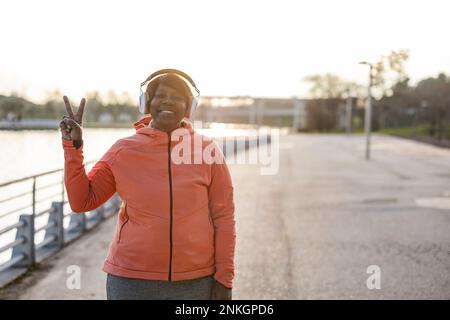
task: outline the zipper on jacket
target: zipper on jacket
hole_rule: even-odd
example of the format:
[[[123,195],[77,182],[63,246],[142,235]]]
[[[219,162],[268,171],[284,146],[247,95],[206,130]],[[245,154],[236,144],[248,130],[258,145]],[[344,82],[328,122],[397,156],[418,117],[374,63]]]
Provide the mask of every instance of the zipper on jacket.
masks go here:
[[[171,163],[171,134],[169,131],[168,136],[169,140],[168,145],[168,169],[169,179],[170,199],[170,254],[169,269],[169,273],[168,280],[171,281],[172,271],[172,241],[173,213],[173,205],[172,188],[172,184]]]
[[[118,240],[117,242],[119,243],[121,239],[121,235],[123,227],[128,223],[129,219],[129,217],[127,213],[127,204],[125,201],[124,215],[126,218],[126,219],[122,225],[121,226],[119,230]]]

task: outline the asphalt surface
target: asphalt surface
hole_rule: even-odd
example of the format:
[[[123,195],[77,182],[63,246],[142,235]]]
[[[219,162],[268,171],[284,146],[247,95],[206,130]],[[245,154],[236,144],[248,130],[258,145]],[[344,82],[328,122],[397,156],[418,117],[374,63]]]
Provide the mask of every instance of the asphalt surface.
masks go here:
[[[274,175],[262,175],[258,165],[230,164],[235,190],[237,233],[236,262],[236,275],[233,292],[233,299],[450,299],[450,150],[392,137],[376,135],[372,139],[372,158],[368,162],[364,157],[365,140],[363,135],[298,135],[281,136],[279,147],[279,171]],[[67,247],[14,284],[0,291],[0,298],[13,299],[105,299],[105,275],[101,269],[114,229],[116,217],[112,217],[87,235]],[[66,283],[69,276],[66,269],[71,265],[79,266],[81,271],[81,289],[68,290]],[[367,280],[372,275],[367,272],[369,266],[378,266],[380,289],[368,289]]]

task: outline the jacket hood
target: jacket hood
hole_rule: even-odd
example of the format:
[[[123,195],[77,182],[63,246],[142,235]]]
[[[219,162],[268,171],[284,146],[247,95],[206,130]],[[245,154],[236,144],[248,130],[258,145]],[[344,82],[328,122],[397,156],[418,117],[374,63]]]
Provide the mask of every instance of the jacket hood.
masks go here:
[[[136,130],[136,131],[141,128],[148,126],[152,119],[153,118],[149,115],[142,117],[141,119],[133,123],[133,125]]]
[[[143,134],[151,136],[167,136],[167,133],[161,130],[153,128],[151,125],[153,121],[151,115],[147,115],[132,124],[136,130],[136,133]],[[173,135],[176,134],[179,136],[189,135],[195,133],[191,122],[186,118],[184,118],[181,123],[181,127],[176,129],[170,133]]]

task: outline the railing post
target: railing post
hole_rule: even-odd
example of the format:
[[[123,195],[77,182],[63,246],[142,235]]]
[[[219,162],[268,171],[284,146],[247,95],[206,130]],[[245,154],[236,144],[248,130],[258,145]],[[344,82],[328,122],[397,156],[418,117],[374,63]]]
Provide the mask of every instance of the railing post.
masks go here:
[[[34,230],[35,230],[34,223],[34,215],[20,215],[19,221],[23,223],[23,226],[19,227],[16,234],[16,240],[23,238],[24,242],[14,247],[12,253],[12,259],[18,256],[23,254],[24,258],[19,262],[14,265],[14,267],[28,267],[32,266],[35,262],[35,253]]]
[[[104,206],[101,206],[93,211],[92,219],[94,222],[94,224],[98,224],[99,223],[103,220],[104,220],[105,216],[105,210]]]
[[[65,194],[64,175],[62,176],[61,187],[61,202],[52,202],[50,210],[41,212],[38,217],[48,212],[48,224],[37,229],[45,232],[44,240],[36,245],[35,240],[36,227],[35,229],[36,211],[36,196],[39,189],[37,182],[37,178],[41,176],[57,172],[59,170],[54,170],[41,174],[19,179],[5,183],[0,183],[0,188],[19,182],[32,180],[32,203],[27,205],[32,207],[29,214],[20,215],[19,222],[2,229],[5,233],[16,229],[16,234],[15,241],[10,243],[5,246],[2,244],[3,251],[8,250],[12,250],[12,256],[9,260],[0,264],[0,288],[26,272],[31,266],[42,261],[64,247],[65,241],[70,241],[75,239],[78,231],[82,235],[86,229],[90,228],[93,224],[97,225],[109,215],[104,205],[93,212],[89,219],[85,213],[72,214],[71,217],[69,230],[65,230],[64,225],[64,212]],[[122,203],[122,199],[116,193],[111,201],[113,212],[117,213]],[[19,213],[23,208],[2,215],[5,216],[11,213]],[[29,185],[25,188],[29,189]]]
[[[61,198],[61,202],[63,202],[64,204],[65,200],[65,187],[64,183],[65,185],[64,177],[65,179],[64,174],[64,170],[62,173],[62,179],[61,186],[62,186],[61,190],[62,188],[61,193],[62,191]]]
[[[85,232],[86,228],[86,214],[84,213],[72,213],[70,216],[70,221],[68,229],[70,230],[68,234],[72,234],[76,236],[80,235]]]
[[[33,177],[32,192],[32,214],[33,216],[37,213],[35,211],[36,205],[36,177]]]
[[[54,241],[44,247],[58,249],[64,246],[64,229],[63,220],[64,216],[63,211],[63,202],[52,202],[51,210],[49,214],[48,223],[54,222],[56,224],[52,227],[47,229],[45,233],[44,241],[53,236],[55,237]]]

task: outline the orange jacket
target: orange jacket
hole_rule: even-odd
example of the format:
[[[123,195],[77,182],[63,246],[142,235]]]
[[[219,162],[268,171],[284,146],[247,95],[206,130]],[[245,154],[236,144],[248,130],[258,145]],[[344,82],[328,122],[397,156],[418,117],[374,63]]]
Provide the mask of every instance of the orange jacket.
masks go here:
[[[194,149],[194,155],[204,151],[210,145],[224,161],[223,155],[214,141],[194,131],[190,122],[183,120],[183,126],[169,134],[148,125],[153,120],[148,116],[135,123],[136,134],[120,139],[112,146],[94,166],[87,176],[83,163],[83,146],[76,150],[72,141],[62,140],[65,159],[65,184],[70,205],[74,212],[85,212],[98,208],[116,192],[123,202],[120,208],[114,237],[110,244],[103,271],[115,275],[132,278],[173,281],[193,279],[210,275],[225,286],[231,289],[234,276],[234,257],[236,237],[232,180],[226,162],[218,163],[174,163],[170,156],[173,148],[185,138],[202,139],[201,148]]]

